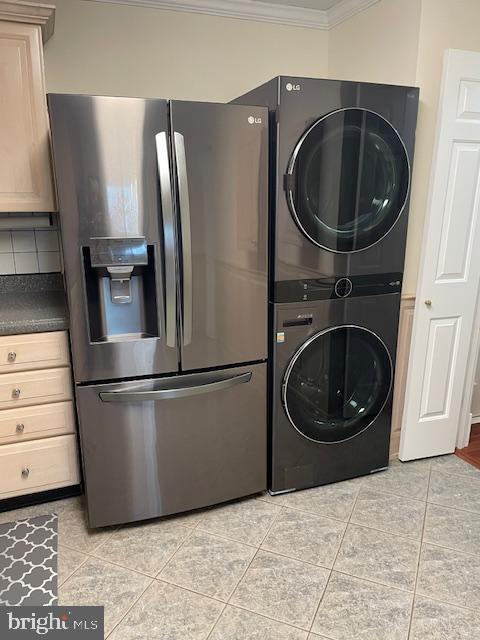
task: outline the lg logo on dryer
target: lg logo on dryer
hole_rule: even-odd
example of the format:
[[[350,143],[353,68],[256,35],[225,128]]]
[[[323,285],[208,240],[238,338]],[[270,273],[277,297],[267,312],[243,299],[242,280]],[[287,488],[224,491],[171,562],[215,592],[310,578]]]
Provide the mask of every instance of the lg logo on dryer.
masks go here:
[[[287,91],[300,91],[301,89],[301,88],[300,84],[297,84],[287,83],[285,88],[286,88]]]
[[[262,122],[262,118],[259,117],[249,116],[248,119],[247,118],[249,124],[261,124]]]

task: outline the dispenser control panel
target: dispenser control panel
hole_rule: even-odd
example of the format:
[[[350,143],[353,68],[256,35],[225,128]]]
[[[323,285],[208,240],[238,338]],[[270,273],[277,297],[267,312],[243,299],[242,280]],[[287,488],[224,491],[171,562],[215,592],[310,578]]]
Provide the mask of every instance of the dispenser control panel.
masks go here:
[[[90,257],[92,267],[107,267],[123,265],[140,266],[148,264],[147,246],[145,237],[130,238],[100,237],[90,238]]]

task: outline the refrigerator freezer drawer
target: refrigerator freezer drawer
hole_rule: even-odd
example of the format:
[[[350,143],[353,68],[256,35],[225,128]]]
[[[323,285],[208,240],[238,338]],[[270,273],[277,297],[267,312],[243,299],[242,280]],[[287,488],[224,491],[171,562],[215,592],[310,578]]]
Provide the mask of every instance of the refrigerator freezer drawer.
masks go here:
[[[103,526],[157,517],[203,507],[262,491],[266,489],[266,363],[218,371],[121,383],[84,386],[77,389],[83,462],[86,487],[89,523],[93,527]]]

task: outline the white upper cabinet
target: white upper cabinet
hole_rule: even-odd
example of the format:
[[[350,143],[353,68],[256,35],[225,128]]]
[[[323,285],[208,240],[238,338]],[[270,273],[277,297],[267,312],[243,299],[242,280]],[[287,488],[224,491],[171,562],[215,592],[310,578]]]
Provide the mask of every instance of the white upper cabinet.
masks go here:
[[[49,127],[46,103],[41,26],[0,20],[0,212],[36,212],[56,210],[49,138]]]

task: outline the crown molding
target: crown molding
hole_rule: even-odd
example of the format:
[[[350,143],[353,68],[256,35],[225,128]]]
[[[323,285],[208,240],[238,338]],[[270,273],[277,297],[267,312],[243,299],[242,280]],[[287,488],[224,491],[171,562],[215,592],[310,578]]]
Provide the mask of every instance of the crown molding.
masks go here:
[[[332,7],[326,12],[328,15],[328,28],[330,29],[338,25],[380,1],[378,0],[343,0],[342,2]]]
[[[258,1],[246,0],[84,0],[82,1],[109,4],[118,4],[139,7],[160,9],[183,12],[190,12],[238,19],[263,22],[323,30],[328,30],[379,1],[380,0],[344,0],[330,9],[325,11],[280,4],[275,4]]]
[[[50,38],[54,31],[55,13],[55,5],[26,0],[0,0],[0,20],[4,20],[12,22],[18,22],[37,25],[41,27],[43,43]]]

